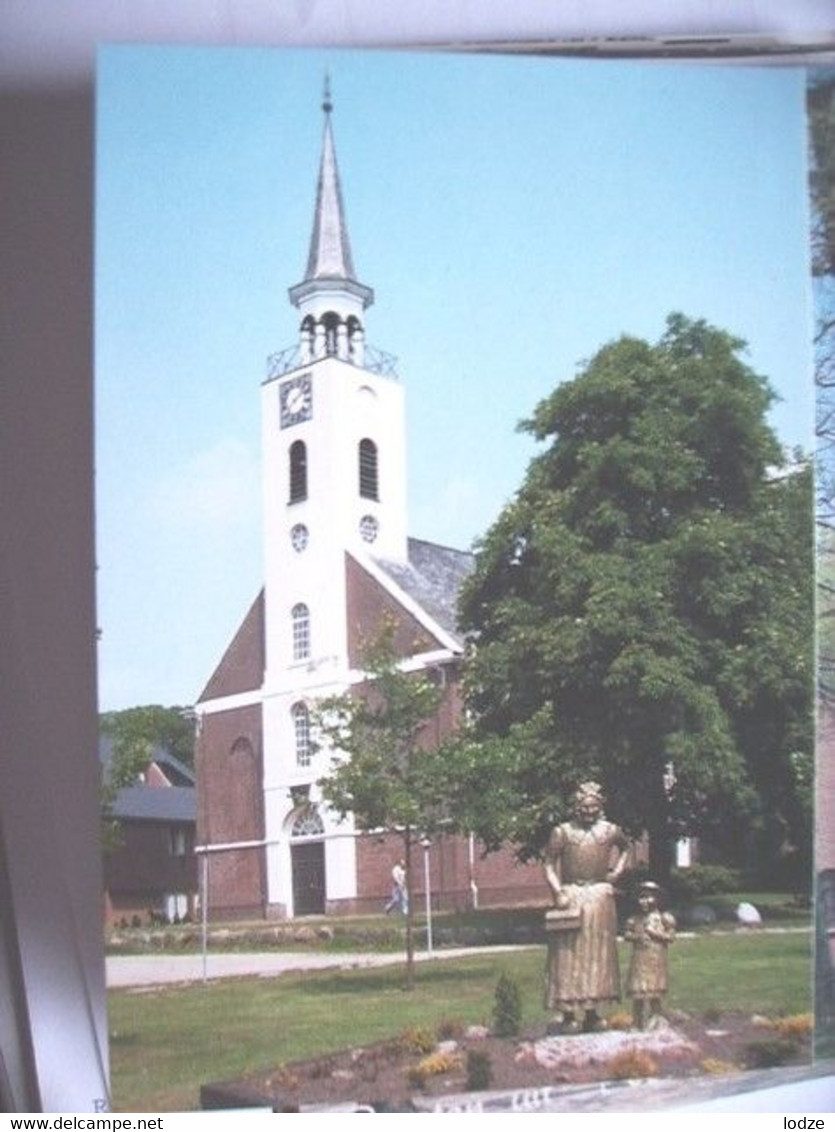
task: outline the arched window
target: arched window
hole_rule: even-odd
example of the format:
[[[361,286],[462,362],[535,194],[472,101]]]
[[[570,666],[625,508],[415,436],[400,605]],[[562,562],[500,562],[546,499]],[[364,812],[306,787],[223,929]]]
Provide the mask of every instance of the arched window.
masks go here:
[[[340,324],[340,317],[334,312],[326,312],[323,316],[321,321],[325,331],[325,351],[328,356],[333,356],[337,354],[338,336],[338,328]]]
[[[212,815],[211,822],[214,837],[222,841],[246,841],[264,836],[259,827],[260,819],[252,800],[261,794],[261,779],[260,759],[249,737],[238,735],[229,749],[227,771],[216,779],[211,775],[213,785],[207,789],[208,804]]]
[[[309,658],[310,654],[310,615],[308,607],[303,603],[298,603],[291,610],[292,628],[292,649],[293,659],[297,661]]]
[[[322,819],[315,805],[308,805],[295,816],[290,831],[292,837],[321,837],[325,831]]]
[[[367,438],[360,441],[359,448],[359,494],[363,498],[378,500],[379,496],[378,487],[378,455],[376,443]]]
[[[295,503],[307,499],[307,461],[306,446],[303,441],[297,440],[290,446],[289,455],[289,503]]]
[[[307,315],[301,322],[300,331],[300,359],[301,364],[307,364],[312,360],[313,354],[313,347],[315,339],[315,321],[311,315]]]
[[[310,765],[312,752],[310,730],[310,718],[307,706],[301,702],[297,702],[291,709],[295,739],[296,764],[300,767],[306,767]]]

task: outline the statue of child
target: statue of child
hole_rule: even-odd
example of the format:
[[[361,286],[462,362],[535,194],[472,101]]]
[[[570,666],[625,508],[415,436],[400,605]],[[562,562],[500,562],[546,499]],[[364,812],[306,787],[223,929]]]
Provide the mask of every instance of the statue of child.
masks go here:
[[[668,970],[667,949],[675,938],[676,924],[674,916],[658,909],[659,886],[653,882],[646,882],[640,886],[638,899],[640,914],[630,917],[625,927],[625,938],[634,944],[627,981],[627,993],[633,998],[633,1026],[643,1030],[645,1023],[662,1017],[662,998],[668,989]]]

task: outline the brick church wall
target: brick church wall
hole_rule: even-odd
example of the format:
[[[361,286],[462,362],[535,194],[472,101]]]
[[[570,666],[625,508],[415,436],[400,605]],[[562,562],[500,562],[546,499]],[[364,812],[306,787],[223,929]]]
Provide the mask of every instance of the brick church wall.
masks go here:
[[[359,669],[364,642],[373,639],[388,616],[396,623],[393,646],[397,656],[406,657],[442,647],[439,641],[432,635],[373,578],[351,557],[351,556],[346,554],[346,577],[348,656],[351,667]]]
[[[200,697],[201,702],[260,688],[263,679],[264,667],[264,590],[257,596],[207,684]]]
[[[204,715],[196,750],[196,763],[200,784],[198,812],[198,843],[215,845],[264,840],[261,708],[259,704]],[[212,917],[263,915],[266,896],[264,848],[258,847],[216,851],[209,854],[209,913]]]
[[[483,847],[476,842],[472,870],[469,861],[469,839],[462,836],[442,836],[433,838],[429,851],[432,904],[435,909],[464,910],[473,907],[472,879],[476,882],[479,907],[547,902],[549,897],[541,866],[536,862],[524,865],[517,862],[512,851],[505,847],[482,858]],[[357,898],[347,907],[334,907],[333,911],[370,912],[379,911],[392,894],[391,870],[396,861],[403,857],[403,841],[401,836],[368,834],[359,838],[357,846]],[[457,665],[446,665],[443,671],[446,684],[440,706],[421,736],[422,743],[428,747],[436,746],[456,728],[462,713],[461,689],[457,677]],[[422,905],[425,892],[424,854],[421,845],[413,847],[412,874],[412,892]]]
[[[550,898],[541,867],[537,862],[522,865],[516,862],[510,849],[503,849],[482,858],[482,847],[476,842],[472,874],[476,885],[478,907],[547,904]],[[430,886],[433,909],[463,911],[473,907],[474,895],[471,885],[468,838],[460,836],[443,836],[432,840],[429,850]],[[357,845],[358,895],[351,908],[334,908],[333,911],[379,912],[390,897],[392,888],[391,870],[396,861],[403,857],[403,840],[399,835],[367,835],[360,837]],[[412,894],[419,908],[423,909],[425,897],[424,849],[418,844],[412,848]]]
[[[440,643],[353,559],[346,556],[346,571],[348,606],[349,657],[352,665],[359,666],[363,639],[371,638],[387,614],[396,622],[393,646],[398,655],[407,656],[441,647]],[[476,846],[472,878],[477,884],[479,906],[547,902],[548,890],[539,864],[520,865],[507,848],[482,859],[480,846]],[[403,840],[395,835],[381,836],[370,834],[360,838],[357,847],[357,900],[334,903],[332,911],[377,912],[391,896],[391,871],[395,862],[403,856]],[[430,884],[435,908],[462,909],[473,907],[468,838],[446,836],[435,840],[430,849]],[[436,746],[459,725],[463,708],[456,662],[443,666],[444,694],[438,709],[421,736],[423,746]],[[413,896],[422,902],[425,893],[423,849],[417,845],[412,864]],[[359,686],[357,694],[368,694],[368,686]],[[429,670],[429,676],[440,673],[441,669]]]

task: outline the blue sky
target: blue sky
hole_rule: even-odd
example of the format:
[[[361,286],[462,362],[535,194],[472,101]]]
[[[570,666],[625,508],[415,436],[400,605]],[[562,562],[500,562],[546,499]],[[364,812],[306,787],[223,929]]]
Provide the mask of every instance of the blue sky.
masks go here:
[[[397,53],[113,47],[99,55],[96,238],[97,482],[101,707],[194,702],[260,585],[259,393],[267,355],[296,342],[296,313],[285,296],[305,267],[321,138],[323,75],[331,73],[336,144],[357,274],[377,295],[367,317],[367,341],[397,355],[407,398],[411,534],[465,548],[485,530],[520,483],[535,446],[514,425],[604,343],[624,333],[657,340],[670,310],[708,320],[748,340],[750,365],[769,378],[782,399],[771,419],[784,443],[811,448],[812,397],[802,70]]]

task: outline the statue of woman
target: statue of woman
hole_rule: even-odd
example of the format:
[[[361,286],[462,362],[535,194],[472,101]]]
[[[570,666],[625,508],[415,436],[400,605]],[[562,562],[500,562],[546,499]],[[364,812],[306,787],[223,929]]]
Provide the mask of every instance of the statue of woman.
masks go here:
[[[587,1031],[606,1028],[597,1011],[601,1003],[620,1000],[620,978],[617,953],[617,918],[613,887],[625,869],[628,859],[628,841],[621,829],[604,818],[602,789],[596,782],[585,782],[575,793],[573,819],[558,826],[552,832],[545,857],[545,875],[554,896],[555,909],[546,916],[548,955],[546,986],[546,1008],[557,1015],[548,1030],[566,1033],[579,1032],[578,1012],[584,1012],[583,1029]]]

